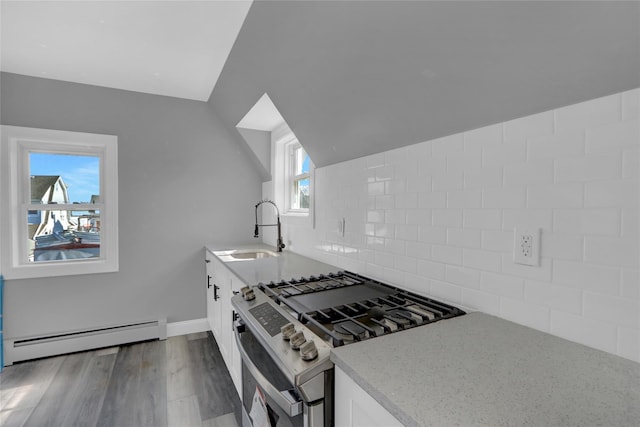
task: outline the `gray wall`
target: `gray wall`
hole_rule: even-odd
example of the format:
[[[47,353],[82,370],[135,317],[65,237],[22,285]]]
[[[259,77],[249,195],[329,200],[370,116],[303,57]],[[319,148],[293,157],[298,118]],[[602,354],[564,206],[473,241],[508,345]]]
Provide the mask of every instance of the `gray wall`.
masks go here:
[[[5,288],[5,337],[19,337],[164,316],[172,322],[206,317],[203,245],[209,242],[249,240],[252,236],[253,206],[260,198],[261,180],[248,156],[232,139],[209,105],[204,103],[4,73],[0,75],[1,124],[118,135],[120,272],[115,273],[7,281]]]

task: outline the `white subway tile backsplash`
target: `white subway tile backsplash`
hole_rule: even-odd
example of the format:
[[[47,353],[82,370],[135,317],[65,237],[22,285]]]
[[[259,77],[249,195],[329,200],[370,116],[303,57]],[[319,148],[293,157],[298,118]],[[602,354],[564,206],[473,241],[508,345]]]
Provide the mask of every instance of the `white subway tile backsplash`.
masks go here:
[[[463,288],[462,291],[462,304],[466,307],[476,310],[482,311],[486,313],[498,316],[500,315],[500,297],[476,290],[475,289]]]
[[[503,211],[503,219],[502,228],[506,231],[512,231],[516,228],[541,228],[544,232],[552,229],[553,209],[507,209]]]
[[[462,263],[462,248],[450,247],[452,246],[438,245],[434,244],[432,247],[432,259],[437,262],[446,263],[444,264],[461,265]]]
[[[446,265],[439,262],[435,262],[427,260],[417,260],[417,269],[418,275],[429,278],[434,279],[440,280],[444,280],[445,276],[445,269]]]
[[[576,235],[601,235],[616,236],[620,235],[621,225],[621,214],[619,209],[559,209],[554,211],[553,226],[555,232],[575,234]]]
[[[418,204],[419,208],[423,209],[436,208],[446,208],[446,192],[428,192],[424,193],[418,193]]]
[[[633,300],[640,301],[640,274],[638,269],[623,269],[621,273],[621,277],[620,296]]]
[[[629,91],[622,93],[622,120],[625,120],[637,118],[640,116],[640,89],[636,89]]]
[[[466,228],[489,229],[501,229],[502,225],[502,211],[498,209],[463,209],[463,227]]]
[[[422,259],[427,260],[431,259],[431,245],[426,243],[412,241],[408,241],[405,245],[406,249],[406,253],[407,255],[418,259]]]
[[[616,94],[561,108],[554,111],[555,115],[555,132],[574,129],[586,129],[601,124],[617,121],[621,119],[621,94]]]
[[[464,133],[464,151],[468,153],[481,153],[482,148],[489,146],[498,146],[502,144],[503,140],[503,124],[497,124],[465,132]]]
[[[481,208],[482,204],[482,190],[465,190],[463,191],[451,191],[447,192],[447,208]]]
[[[423,225],[432,225],[432,209],[411,209],[406,211],[406,224]]]
[[[447,231],[447,239],[446,241],[447,245],[468,248],[480,248],[481,242],[481,231],[472,229],[453,228],[449,228]]]
[[[622,170],[622,175],[623,179],[630,180],[635,180],[637,181],[640,177],[639,168],[640,170],[640,150],[636,149],[632,149],[623,151]]]
[[[640,361],[640,320],[634,324],[640,298],[638,243],[640,239],[639,190],[640,139],[638,132],[639,89],[414,145],[315,170],[315,225],[284,222],[290,250],[446,301],[487,312],[588,345]],[[541,228],[541,257],[539,267],[513,264],[514,228]],[[348,226],[344,236],[337,231],[336,219],[345,217]]]
[[[583,306],[582,301],[583,292],[578,289],[544,282],[525,280],[525,301],[541,306],[545,306],[555,310],[577,314],[581,314]]]
[[[395,195],[395,207],[399,209],[414,209],[418,207],[418,193],[401,193]]]
[[[504,123],[504,138],[505,142],[513,143],[516,142],[523,142],[530,138],[553,134],[554,130],[554,118],[553,111],[549,111],[509,121]]]
[[[552,159],[540,159],[527,162],[528,163],[512,166],[506,166],[504,169],[504,185],[508,187],[522,187],[529,184],[551,184],[553,181],[553,176],[554,164]]]
[[[463,209],[432,209],[432,216],[433,226],[438,227],[462,227],[463,219]]]
[[[528,140],[527,145],[527,160],[546,159],[553,159],[579,157],[585,154],[585,130],[575,130],[573,131],[567,131]]]
[[[522,299],[524,296],[524,279],[519,278],[512,276],[483,271],[482,270],[480,278],[480,289],[491,294],[505,296],[512,299]]]
[[[631,180],[616,180],[612,181],[597,181],[585,183],[585,207],[590,208],[632,206],[637,206],[638,198],[638,182]]]
[[[614,295],[618,294],[620,279],[620,270],[616,268],[587,264],[581,262],[558,260],[554,260],[553,267],[553,283],[564,284],[581,289],[603,294]]]
[[[637,328],[618,327],[618,339],[617,354],[623,357],[633,360],[640,360],[640,333]]]
[[[418,240],[418,225],[403,225],[399,224],[395,226],[395,238],[401,240],[410,241],[414,241]]]
[[[509,166],[524,163],[526,156],[526,140],[520,141],[508,141],[499,146],[487,146],[483,148],[482,157],[482,167],[505,166]]]
[[[447,265],[445,271],[445,277],[446,281],[455,284],[460,285],[464,287],[470,287],[477,288],[479,285],[480,277],[480,273],[479,271],[467,268]]]
[[[638,207],[629,207],[621,209],[622,219],[622,229],[621,236],[626,239],[638,239],[640,236],[639,218]]]
[[[383,212],[383,221],[388,224],[407,224],[407,215],[406,210],[402,209],[392,209],[394,210],[378,211],[379,212]]]
[[[463,260],[462,262],[464,266],[474,268],[479,270],[501,272],[502,255],[500,253],[483,250],[475,249],[463,248]]]
[[[485,168],[469,169],[464,171],[464,189],[474,189],[479,190],[485,188],[494,188],[501,187],[503,182],[503,167],[489,167]]]
[[[403,193],[406,191],[406,179],[393,179],[384,182],[376,183],[379,184],[384,184],[383,189],[384,187],[384,194],[393,194],[395,195]],[[373,194],[376,195],[378,194]]]
[[[581,158],[557,159],[555,163],[555,182],[580,182],[596,180],[607,180],[620,179],[622,175],[622,164],[621,153],[611,153],[595,155],[589,155]]]
[[[562,234],[552,233],[554,234],[543,234],[541,237],[541,256],[546,258],[561,259],[580,261],[583,259],[584,247],[584,238],[578,235]]]
[[[520,277],[526,279],[545,281],[551,281],[552,263],[550,259],[546,258],[541,258],[539,261],[540,266],[533,266],[518,264],[514,263],[512,254],[502,254],[502,271],[504,274],[508,274]]]
[[[640,301],[636,300],[630,300],[626,298],[595,294],[588,292],[584,292],[584,308],[583,313],[584,317],[596,320],[600,319],[605,322],[615,324],[624,327],[638,327],[640,324]]]
[[[464,176],[462,171],[454,171],[448,172],[434,174],[432,177],[432,191],[442,191],[459,190],[463,189],[464,185]]]
[[[427,175],[414,174],[407,176],[406,184],[406,188],[408,192],[417,193],[430,192],[432,187],[432,180],[431,176]]]
[[[576,341],[601,350],[614,353],[616,349],[617,331],[615,326],[604,322],[600,320],[588,319],[581,316],[560,311],[552,311],[551,316],[551,327],[550,332],[556,335],[572,341]]]
[[[438,298],[450,303],[457,304],[461,304],[461,300],[462,290],[459,286],[452,285],[449,283],[442,281],[435,280],[431,280],[430,285],[430,293],[433,297]]]
[[[480,168],[482,165],[482,158],[481,151],[478,151],[474,153],[463,153],[457,156],[448,156],[446,160],[447,164],[447,171],[452,172],[460,172],[464,173],[464,171],[475,168]]]
[[[526,208],[526,198],[527,192],[525,187],[513,187],[511,188],[499,188],[495,189],[493,188],[483,189],[483,208],[505,209],[512,208]]]
[[[609,152],[613,151],[617,152],[622,148],[637,148],[640,144],[640,122],[638,118],[634,119],[610,123],[597,127],[592,127],[587,129],[586,138],[586,150],[588,153],[595,152]]]
[[[437,244],[446,244],[446,227],[419,226],[419,241],[428,243]]]
[[[505,318],[514,322],[542,331],[548,331],[550,323],[550,310],[547,308],[524,302],[525,301],[511,299],[503,297],[501,298],[500,315]]]
[[[514,244],[514,235],[513,231],[487,230],[483,230],[481,237],[481,248],[490,251],[505,252],[509,253],[512,252]]]
[[[462,133],[456,134],[436,139],[431,141],[432,156],[436,157],[459,156],[463,153],[464,149],[464,138]]]
[[[638,268],[639,253],[638,250],[638,238],[628,238],[628,239],[599,236],[587,236],[585,239],[585,262],[593,264]]]
[[[560,183],[562,184],[540,185],[530,185],[527,189],[527,207],[536,209],[537,208],[579,208],[583,206],[584,190],[582,183]]]

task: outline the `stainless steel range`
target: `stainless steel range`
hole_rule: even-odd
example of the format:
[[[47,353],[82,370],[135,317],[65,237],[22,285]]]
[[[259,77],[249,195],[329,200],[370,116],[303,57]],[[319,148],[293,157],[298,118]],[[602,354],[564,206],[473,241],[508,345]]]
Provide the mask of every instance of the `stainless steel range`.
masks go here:
[[[377,337],[465,314],[462,310],[447,304],[425,297],[349,272],[339,272],[330,274],[270,283],[243,289],[241,294],[232,297],[232,303],[239,316],[236,326],[236,340],[242,357],[243,407],[243,426],[333,426],[333,364],[329,358],[331,348]]]

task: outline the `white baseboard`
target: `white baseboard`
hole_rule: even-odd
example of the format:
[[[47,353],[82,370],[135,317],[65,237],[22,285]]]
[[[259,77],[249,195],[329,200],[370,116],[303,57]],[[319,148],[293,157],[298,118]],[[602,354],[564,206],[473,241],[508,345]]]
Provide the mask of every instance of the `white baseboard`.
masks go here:
[[[167,323],[167,337],[177,336],[207,331],[209,330],[209,326],[207,318],[203,318],[199,319],[195,319],[186,321]]]

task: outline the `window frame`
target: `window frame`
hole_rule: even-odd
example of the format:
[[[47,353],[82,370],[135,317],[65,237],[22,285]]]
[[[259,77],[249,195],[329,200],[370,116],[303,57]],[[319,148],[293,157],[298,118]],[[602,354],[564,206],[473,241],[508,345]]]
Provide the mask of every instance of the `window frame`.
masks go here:
[[[117,136],[11,126],[1,126],[2,142],[0,161],[2,166],[2,185],[0,189],[4,203],[0,210],[2,238],[0,253],[0,263],[3,273],[7,279],[33,278],[114,272],[119,270],[118,247],[118,221]],[[77,211],[99,210],[101,223],[100,238],[100,257],[86,259],[30,262],[27,258],[28,250],[25,234],[28,227],[28,211],[33,210],[44,211],[53,204],[32,203],[30,185],[29,152],[36,152],[92,156],[100,158],[100,198],[98,203],[66,204],[55,204],[56,210]]]
[[[298,174],[296,174],[297,165],[296,150],[301,149],[308,158],[308,155],[301,144],[296,140],[287,144],[286,149],[288,156],[288,169],[285,180],[287,201],[286,202],[287,212],[295,214],[309,214],[309,207],[305,208],[299,208],[293,207],[294,201],[296,197],[296,183],[305,179],[309,179],[309,204],[311,197],[311,175],[312,165],[309,159],[309,172]]]

